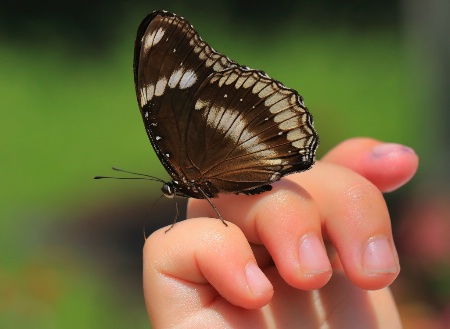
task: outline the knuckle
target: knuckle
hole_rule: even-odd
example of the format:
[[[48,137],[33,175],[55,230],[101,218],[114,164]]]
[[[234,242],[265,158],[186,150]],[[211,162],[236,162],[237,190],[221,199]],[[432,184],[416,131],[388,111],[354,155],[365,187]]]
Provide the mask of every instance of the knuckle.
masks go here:
[[[387,210],[384,199],[380,190],[374,185],[369,182],[359,182],[346,187],[343,193],[343,199],[346,215],[354,221],[357,222],[365,222],[372,217],[374,213],[381,214]]]
[[[377,187],[372,184],[368,182],[359,182],[346,187],[344,191],[344,195],[346,200],[350,203],[363,203],[376,201],[382,198],[382,193]]]

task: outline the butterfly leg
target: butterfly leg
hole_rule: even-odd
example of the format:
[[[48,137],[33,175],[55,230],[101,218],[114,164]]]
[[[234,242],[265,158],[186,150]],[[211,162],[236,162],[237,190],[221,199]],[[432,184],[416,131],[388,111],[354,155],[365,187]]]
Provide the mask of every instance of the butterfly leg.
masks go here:
[[[179,213],[177,200],[175,200],[175,206],[176,212],[172,225],[164,232],[166,233],[173,228],[177,221]]]
[[[206,194],[201,188],[197,186],[197,189],[202,193],[205,198],[215,211],[219,217],[219,218],[225,226],[228,226],[219,212],[217,208]]]

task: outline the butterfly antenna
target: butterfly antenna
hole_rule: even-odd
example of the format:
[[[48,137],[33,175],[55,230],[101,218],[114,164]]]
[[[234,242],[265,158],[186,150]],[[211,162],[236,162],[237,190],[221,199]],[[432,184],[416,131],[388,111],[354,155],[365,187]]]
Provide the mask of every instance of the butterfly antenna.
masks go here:
[[[95,176],[94,179],[110,179],[127,180],[149,180],[154,181],[156,180],[142,177],[123,177],[105,176]]]
[[[123,177],[103,176],[95,176],[94,179],[107,179],[105,178],[114,179],[126,179],[130,180],[134,179],[149,180],[165,183],[165,181],[159,178],[152,176],[140,173],[133,172],[114,167],[112,167],[113,170],[133,175],[141,176],[143,177]]]
[[[165,183],[165,181],[161,179],[160,178],[145,174],[133,172],[122,169],[116,167],[112,167],[112,171],[113,170],[130,174],[135,175],[147,177],[151,179],[152,180],[159,181],[157,182]]]

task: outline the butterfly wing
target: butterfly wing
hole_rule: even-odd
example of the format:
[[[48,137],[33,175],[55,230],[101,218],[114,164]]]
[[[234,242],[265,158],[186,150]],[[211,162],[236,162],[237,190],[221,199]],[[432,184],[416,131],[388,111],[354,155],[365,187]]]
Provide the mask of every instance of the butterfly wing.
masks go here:
[[[194,109],[190,118],[186,143],[187,153],[183,165],[187,168],[195,168],[197,172],[196,180],[208,182],[222,192],[245,193],[251,194],[261,191],[260,187],[278,180],[285,175],[309,169],[313,165],[319,140],[313,125],[313,118],[303,103],[302,97],[294,90],[285,87],[279,82],[268,77],[264,72],[242,67],[235,67],[211,75],[202,85],[194,96],[193,102],[186,107]]]
[[[215,51],[203,41],[190,24],[181,17],[162,11],[157,11],[147,16],[140,25],[136,37],[134,59],[134,76],[137,99],[148,136],[154,149],[160,160],[171,176],[176,184],[181,184],[177,188],[181,194],[184,185],[189,181],[181,164],[182,159],[185,154],[183,143],[183,135],[186,131],[190,111],[185,111],[184,106],[193,96],[203,81],[212,74],[237,65],[232,61]],[[187,190],[183,193],[189,195]]]
[[[170,13],[159,11],[149,15],[140,25],[136,39],[134,61],[134,74],[137,98],[148,136],[160,160],[171,176],[179,195],[201,198],[214,197],[220,192],[255,194],[270,189],[270,184],[284,175],[308,169],[313,163],[319,138],[313,127],[312,117],[297,92],[268,77],[264,72],[241,66],[214,50],[204,42],[190,24],[182,18]]]

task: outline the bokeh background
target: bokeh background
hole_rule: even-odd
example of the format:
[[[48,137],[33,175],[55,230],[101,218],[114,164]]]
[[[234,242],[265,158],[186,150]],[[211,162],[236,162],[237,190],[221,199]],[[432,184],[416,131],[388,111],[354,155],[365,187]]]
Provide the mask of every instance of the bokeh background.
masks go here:
[[[450,88],[450,2],[444,0],[314,1],[170,1],[59,1],[3,1],[0,10],[0,128],[1,148],[0,169],[0,328],[149,328],[141,288],[141,253],[144,222],[148,232],[171,222],[175,212],[174,202],[162,200],[152,207],[159,196],[160,184],[143,181],[93,181],[93,176],[110,174],[110,166],[115,166],[164,178],[168,177],[153,152],[145,134],[135,98],[132,74],[132,57],[135,32],[142,18],[155,9],[166,9],[187,17],[207,42],[239,63],[265,70],[268,74],[300,92],[314,115],[317,129],[321,137],[320,156],[343,139],[355,136],[369,136],[386,141],[402,143],[415,148],[421,159],[420,171],[410,184],[386,196],[390,209],[402,266],[401,275],[392,287],[406,328],[450,328],[450,190],[449,160]]]

